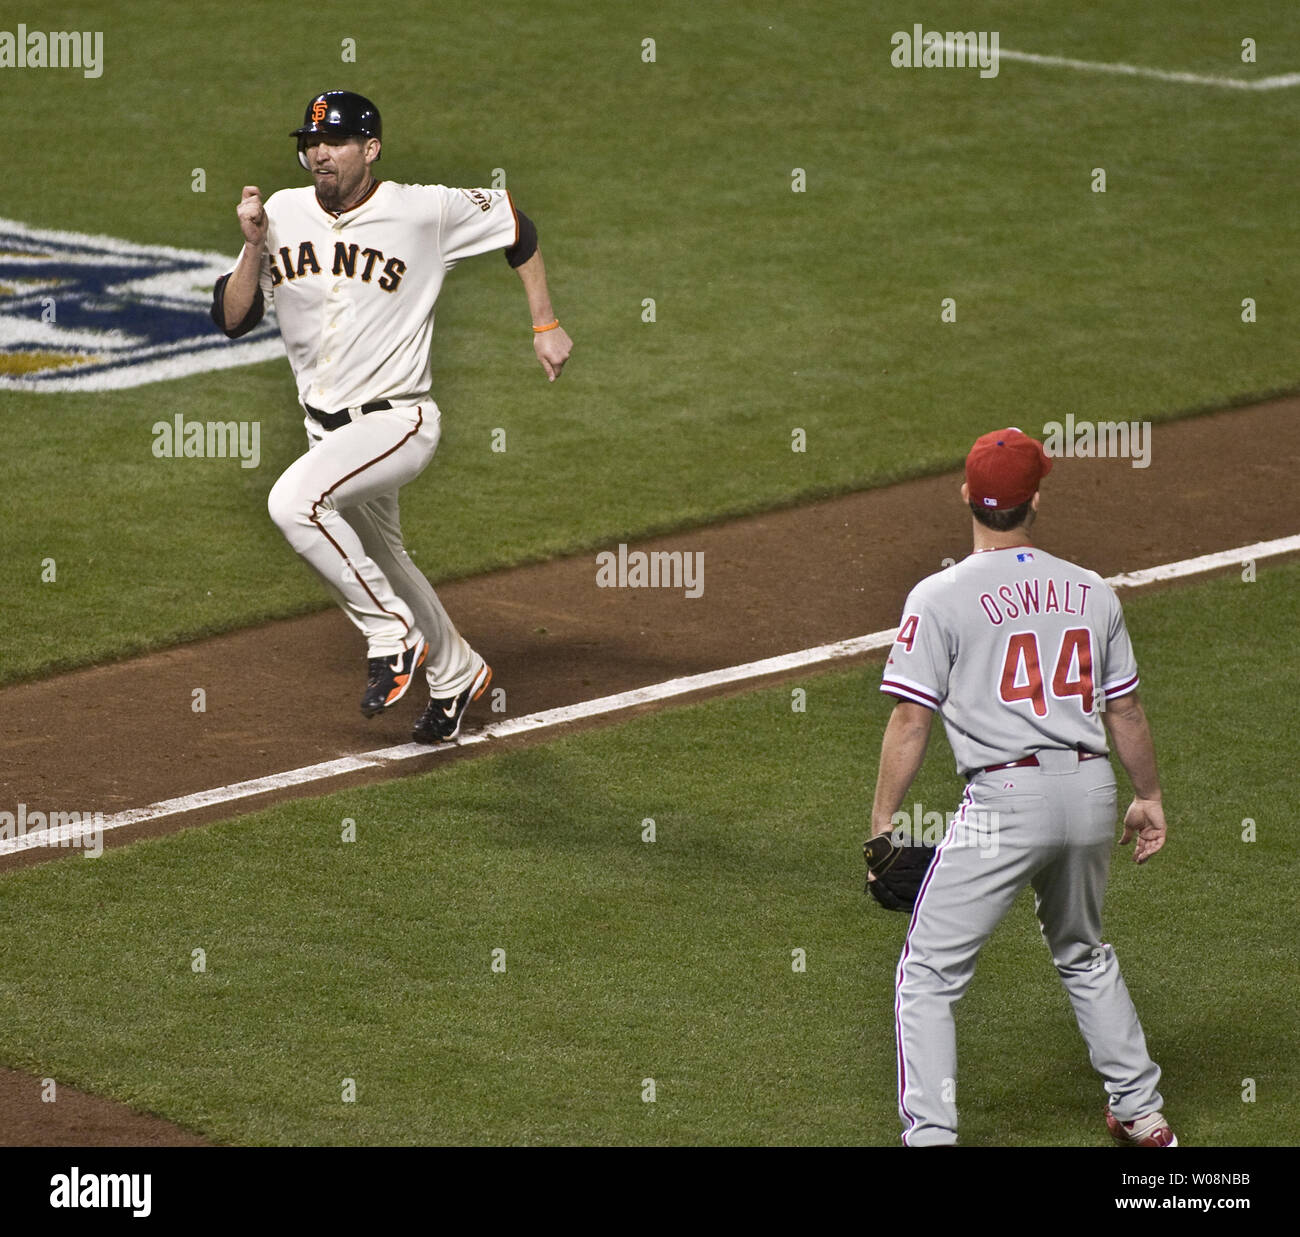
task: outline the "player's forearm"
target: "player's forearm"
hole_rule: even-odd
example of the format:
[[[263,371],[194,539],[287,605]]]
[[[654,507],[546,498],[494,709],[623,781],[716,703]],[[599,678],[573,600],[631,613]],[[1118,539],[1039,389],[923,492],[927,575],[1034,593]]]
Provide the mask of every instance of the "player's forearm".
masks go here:
[[[1133,785],[1135,794],[1142,799],[1161,800],[1161,792],[1153,741],[1146,715],[1135,692],[1114,702],[1110,702],[1103,716],[1112,744]]]
[[[233,330],[243,321],[252,305],[258,287],[262,250],[246,243],[236,266],[225,286],[222,305],[226,329]]]
[[[894,814],[898,811],[921,766],[928,743],[932,714],[927,708],[907,702],[900,702],[893,710],[882,741],[879,770],[872,807],[872,837],[890,830]]]
[[[523,284],[527,298],[533,325],[537,327],[545,326],[557,319],[552,306],[548,288],[545,267],[539,248],[527,261],[515,268]]]

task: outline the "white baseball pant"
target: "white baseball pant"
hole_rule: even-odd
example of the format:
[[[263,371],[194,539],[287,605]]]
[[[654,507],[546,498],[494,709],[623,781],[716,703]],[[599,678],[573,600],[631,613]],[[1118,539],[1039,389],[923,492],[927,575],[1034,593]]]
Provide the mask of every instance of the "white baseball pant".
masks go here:
[[[448,617],[429,581],[411,560],[402,542],[398,490],[422,472],[434,455],[440,438],[440,412],[432,400],[354,416],[348,424],[327,431],[309,416],[304,419],[310,448],[279,477],[268,497],[268,513],[297,553],[314,568],[349,618],[366,638],[369,657],[391,657],[412,646],[421,634],[428,642],[426,674],[432,696],[448,697],[469,685],[473,670],[473,652]]]

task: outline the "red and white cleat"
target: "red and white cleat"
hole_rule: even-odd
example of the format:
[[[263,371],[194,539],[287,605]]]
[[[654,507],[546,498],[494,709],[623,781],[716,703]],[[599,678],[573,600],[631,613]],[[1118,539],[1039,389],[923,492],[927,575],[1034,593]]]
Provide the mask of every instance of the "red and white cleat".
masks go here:
[[[1179,1142],[1161,1112],[1152,1113],[1130,1122],[1120,1122],[1107,1108],[1105,1114],[1109,1133],[1119,1142],[1142,1147],[1177,1147]]]

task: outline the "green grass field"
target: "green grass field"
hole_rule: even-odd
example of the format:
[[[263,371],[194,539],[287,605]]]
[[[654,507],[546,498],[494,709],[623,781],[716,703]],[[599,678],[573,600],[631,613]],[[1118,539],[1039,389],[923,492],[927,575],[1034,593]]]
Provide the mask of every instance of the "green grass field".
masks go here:
[[[806,714],[791,711],[789,687],[757,691],[380,786],[285,804],[250,817],[6,876],[0,908],[0,1061],[150,1109],[226,1143],[892,1144],[896,1139],[891,977],[906,924],[862,895],[860,856],[881,729],[888,710],[876,665],[809,678]],[[1291,742],[1281,727],[1300,668],[1300,649],[1274,639],[1293,619],[1300,564],[1265,569],[1251,585],[1230,576],[1126,602],[1162,763],[1172,832],[1166,851],[1140,870],[1119,851],[1108,901],[1108,927],[1164,1077],[1167,1110],[1184,1145],[1289,1145],[1298,1142],[1295,1053],[1297,941],[1286,929],[1299,868],[1292,840]],[[1104,1145],[1103,1101],[1024,895],[988,946],[958,1017],[963,1142],[976,1145]],[[910,800],[946,811],[960,794],[946,744],[937,737]],[[806,972],[792,969],[792,949],[806,950]],[[505,949],[505,973],[492,971],[492,950]],[[1244,819],[1256,822],[1257,841],[1241,841]],[[344,820],[356,821],[356,841],[340,841]],[[342,1102],[344,1079],[355,1080],[356,1102]],[[206,951],[206,972],[192,970],[193,950]]]
[[[1056,416],[1157,419],[1295,385],[1300,316],[1278,262],[1300,160],[1291,132],[1295,92],[1249,93],[1003,63],[999,75],[892,69],[890,35],[917,20],[915,5],[798,4],[506,5],[456,12],[415,3],[227,6],[204,0],[184,6],[130,2],[106,12],[104,75],[5,71],[4,99],[42,138],[24,150],[23,192],[4,212],[29,224],[236,253],[234,205],[245,182],[270,190],[302,181],[287,132],[322,85],[369,91],[385,114],[384,177],[480,185],[502,167],[518,203],[538,220],[558,311],[578,345],[562,383],[548,387],[532,357],[522,292],[495,255],[462,265],[443,294],[435,339],[435,389],[447,427],[437,461],[403,496],[408,541],[431,576],[445,578],[955,466],[977,434],[1007,419],[1031,429]],[[303,445],[287,363],[282,361],[96,396],[6,393],[0,423],[6,477],[0,681],[10,681],[328,604],[265,516],[264,495]],[[1008,48],[1241,77],[1264,76],[1300,66],[1300,9],[1253,5],[1249,19],[1210,1],[1132,7],[1112,0],[1069,14],[1027,1],[982,5],[978,19]],[[191,420],[259,419],[264,461],[249,472],[228,461],[154,459],[150,426],[179,412]],[[969,6],[937,2],[923,16],[928,29],[969,28]],[[34,7],[29,27],[66,28],[83,20],[56,6]],[[1239,63],[1243,35],[1259,38],[1259,64]],[[1244,296],[1257,298],[1259,322],[1239,321]],[[357,63],[341,63],[342,39],[357,39]],[[489,450],[492,428],[507,429],[506,453]],[[940,323],[943,297],[956,299],[957,322]],[[1093,168],[1107,169],[1106,194],[1090,191]],[[807,452],[790,450],[793,429],[807,431]],[[59,564],[56,583],[40,580],[45,558]],[[191,192],[194,168],[206,170],[206,193]],[[656,39],[655,63],[641,61],[644,38]],[[791,192],[793,169],[806,172],[806,192]]]

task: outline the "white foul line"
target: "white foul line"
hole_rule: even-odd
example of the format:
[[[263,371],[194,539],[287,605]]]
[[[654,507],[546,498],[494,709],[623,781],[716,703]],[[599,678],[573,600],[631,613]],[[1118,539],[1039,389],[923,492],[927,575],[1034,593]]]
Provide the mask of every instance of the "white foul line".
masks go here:
[[[1074,70],[1151,78],[1155,80],[1249,91],[1267,91],[1300,85],[1300,73],[1290,73],[1253,79],[1233,78],[1166,70],[1117,62],[1097,62],[1017,51],[999,48],[997,58],[1052,67],[1060,67]],[[949,38],[945,43],[945,48],[965,45]]]
[[[572,705],[558,707],[491,724],[451,745],[433,747],[409,743],[349,756],[175,798],[119,813],[96,825],[60,825],[56,832],[62,847],[109,830],[179,814],[416,757],[434,755],[486,741],[554,727],[728,684],[849,658],[892,645],[897,628],[891,629],[743,664],[686,676]],[[1133,589],[1300,550],[1300,534],[1109,577],[1106,582],[1116,589]],[[0,840],[0,857],[46,844],[42,837],[48,830]]]

